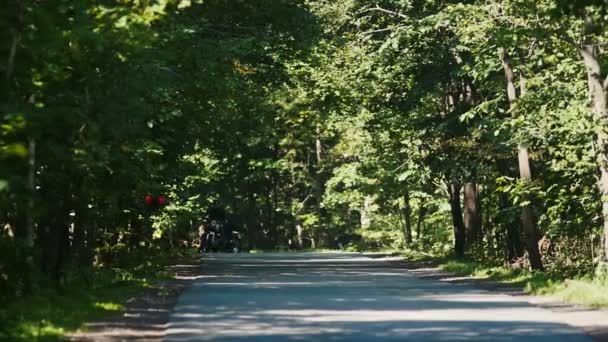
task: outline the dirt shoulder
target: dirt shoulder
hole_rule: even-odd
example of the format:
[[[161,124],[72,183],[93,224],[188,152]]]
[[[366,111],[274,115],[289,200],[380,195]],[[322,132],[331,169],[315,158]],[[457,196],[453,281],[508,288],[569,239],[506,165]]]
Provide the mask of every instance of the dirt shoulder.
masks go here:
[[[564,315],[572,326],[576,327],[585,332],[596,341],[604,341],[608,342],[608,322],[605,318],[608,317],[608,311],[590,308],[582,306],[563,302],[556,298],[549,296],[537,296],[528,294],[521,285],[514,284],[502,283],[493,280],[472,278],[468,276],[462,276],[442,270],[439,266],[440,262],[432,260],[426,260],[414,261],[402,260],[396,262],[402,267],[415,276],[419,278],[439,281],[456,285],[469,285],[492,293],[505,294],[513,296],[518,296],[532,304],[552,311]]]
[[[120,316],[112,317],[105,320],[87,323],[82,331],[69,336],[67,340],[80,342],[97,341],[105,341],[109,342],[120,341],[143,341],[158,342],[162,341],[169,322],[171,312],[180,294],[191,285],[196,277],[202,273],[201,260],[198,258],[193,258],[182,264],[169,267],[177,275],[174,279],[160,283],[147,289],[141,294],[128,300]]]

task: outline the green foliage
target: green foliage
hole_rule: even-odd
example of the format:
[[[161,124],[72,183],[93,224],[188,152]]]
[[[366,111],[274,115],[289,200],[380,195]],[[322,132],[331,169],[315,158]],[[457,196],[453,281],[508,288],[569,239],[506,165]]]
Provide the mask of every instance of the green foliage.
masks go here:
[[[107,318],[124,310],[125,302],[145,289],[156,285],[157,281],[169,279],[172,275],[165,267],[186,257],[183,253],[173,253],[139,250],[132,253],[120,263],[111,268],[99,268],[86,273],[87,279],[83,278],[83,272],[71,274],[69,282],[61,293],[57,293],[50,288],[43,289],[36,295],[11,301],[0,309],[0,339],[9,339],[17,341],[62,341],[67,334],[82,328],[84,323]]]
[[[587,70],[581,50],[592,45],[600,70],[598,77],[605,78],[606,7],[604,2],[543,0],[491,1],[355,1],[297,0],[207,1],[169,0],[102,2],[55,0],[42,2],[9,0],[0,14],[0,167],[1,290],[4,297],[35,295],[39,289],[32,275],[38,269],[59,289],[65,273],[75,268],[122,264],[141,248],[192,246],[205,213],[211,206],[225,209],[230,225],[243,233],[245,249],[307,248],[410,249],[449,255],[463,223],[466,227],[466,252],[484,260],[519,262],[524,255],[521,210],[530,207],[546,247],[542,252],[545,265],[572,275],[591,274],[605,258],[601,190],[597,185],[599,159],[605,152],[597,140],[607,129],[605,120],[591,109]],[[533,180],[520,181],[517,150],[528,150]],[[511,66],[516,99],[508,97],[504,63]],[[166,206],[146,205],[146,195],[167,197]]]
[[[453,261],[441,262],[440,267],[445,270],[451,272],[464,276],[469,276],[476,279],[487,280],[507,284],[515,288],[519,288],[531,294],[544,294],[559,298],[566,302],[581,304],[591,307],[603,308],[608,306],[608,298],[606,295],[606,283],[592,280],[588,278],[579,278],[575,280],[567,279],[565,275],[558,272],[548,273],[534,273],[506,267],[499,267],[472,261],[461,261]]]

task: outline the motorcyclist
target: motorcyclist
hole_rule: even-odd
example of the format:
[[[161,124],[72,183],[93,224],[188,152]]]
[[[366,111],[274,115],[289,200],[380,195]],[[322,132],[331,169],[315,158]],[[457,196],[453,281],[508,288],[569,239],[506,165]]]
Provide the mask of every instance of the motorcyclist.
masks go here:
[[[240,250],[240,235],[237,227],[231,220],[226,220],[223,227],[224,235],[227,243],[226,245],[226,249],[237,254]]]
[[[200,252],[211,251],[218,251],[222,249],[223,241],[225,239],[224,228],[225,214],[224,210],[218,207],[210,207],[205,214],[204,225],[200,236],[201,242]]]
[[[217,252],[219,251],[236,253],[240,252],[240,244],[241,236],[236,225],[232,221],[228,219],[225,211],[221,208],[213,206],[209,208],[205,214],[205,218],[199,226],[200,245],[199,250],[200,253],[211,251]]]
[[[198,228],[199,238],[199,253],[202,253],[206,251],[207,244],[206,243],[207,234],[208,230],[208,226],[207,222],[204,220],[199,224]]]

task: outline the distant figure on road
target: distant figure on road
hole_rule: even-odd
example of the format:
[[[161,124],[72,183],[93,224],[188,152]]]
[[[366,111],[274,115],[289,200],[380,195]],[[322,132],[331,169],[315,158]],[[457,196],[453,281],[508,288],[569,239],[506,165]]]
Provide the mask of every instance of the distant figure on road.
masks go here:
[[[199,224],[198,228],[199,240],[199,247],[198,249],[199,253],[203,253],[205,251],[205,247],[206,233],[208,230],[207,226],[207,222],[204,220]]]

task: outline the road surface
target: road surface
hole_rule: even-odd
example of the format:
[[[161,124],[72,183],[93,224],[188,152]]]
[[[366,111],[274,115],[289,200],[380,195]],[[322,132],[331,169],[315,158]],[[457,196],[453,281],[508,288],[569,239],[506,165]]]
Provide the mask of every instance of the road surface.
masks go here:
[[[403,269],[397,262],[355,254],[286,253],[282,254],[218,254],[206,256],[203,263],[204,274],[180,297],[171,317],[165,340],[169,342],[194,341],[367,341],[459,341],[472,340],[495,341],[591,341],[591,338],[569,324],[566,315],[529,304],[527,298],[487,292],[468,285],[457,285],[435,280],[420,279]]]

